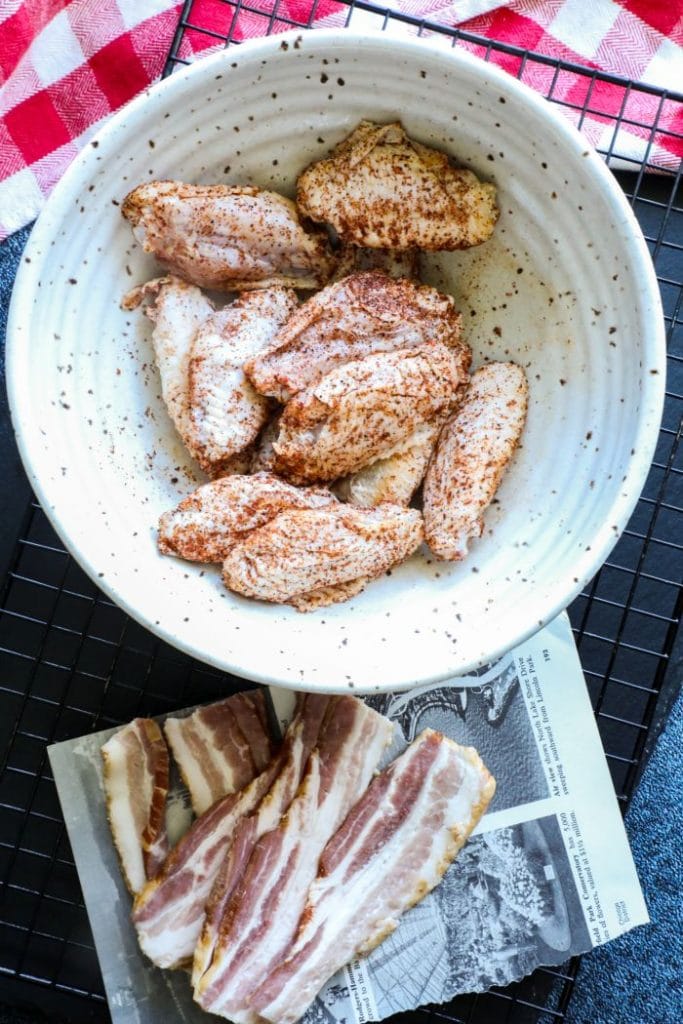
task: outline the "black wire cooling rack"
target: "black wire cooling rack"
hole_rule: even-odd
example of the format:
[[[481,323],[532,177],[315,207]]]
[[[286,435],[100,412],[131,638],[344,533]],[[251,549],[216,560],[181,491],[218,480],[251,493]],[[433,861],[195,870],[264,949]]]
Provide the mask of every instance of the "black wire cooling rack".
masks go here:
[[[35,1019],[43,1014],[51,1020],[100,1021],[109,1019],[100,975],[74,864],[46,757],[46,744],[127,721],[139,714],[155,714],[214,698],[241,687],[241,681],[215,672],[153,638],[104,597],[65,552],[37,503],[31,503],[14,537],[0,538],[0,565],[9,564],[0,607],[0,995],[17,1018]],[[643,229],[656,267],[664,304],[669,350],[669,372],[665,414],[653,465],[633,518],[607,563],[569,611],[618,798],[625,808],[681,675],[681,651],[675,640],[683,602],[683,460],[680,447],[683,392],[683,215],[679,174],[645,174],[659,125],[656,120],[648,134],[646,159],[617,174]],[[346,26],[374,14],[377,27],[388,29],[396,21],[420,34],[431,31],[476,51],[485,59],[502,62],[522,79],[537,67],[548,69],[546,98],[572,107],[555,92],[562,75],[584,84],[582,104],[573,106],[580,127],[585,116],[596,116],[614,129],[604,155],[612,166],[617,156],[617,129],[628,122],[629,100],[637,94],[652,96],[660,113],[665,103],[683,105],[683,98],[539,55],[359,2],[343,4]],[[412,1014],[411,1019],[491,1024],[563,1021],[573,990],[577,960],[560,969],[540,970],[518,985]],[[235,42],[240,36],[240,18],[260,22],[260,32],[310,26],[318,4],[288,4],[286,17],[277,1],[189,0],[184,6],[165,71],[169,73],[207,45]],[[617,116],[601,109],[602,84],[623,96]],[[307,7],[306,17],[299,20],[290,12]]]

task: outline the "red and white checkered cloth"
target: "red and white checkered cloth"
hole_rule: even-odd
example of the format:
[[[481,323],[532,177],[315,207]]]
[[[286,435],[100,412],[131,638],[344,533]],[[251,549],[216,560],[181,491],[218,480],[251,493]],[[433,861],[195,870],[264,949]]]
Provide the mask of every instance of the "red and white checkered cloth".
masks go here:
[[[105,118],[160,75],[177,23],[181,4],[165,0],[0,0],[0,238],[33,220],[62,173]],[[683,0],[440,0],[377,0],[379,7],[391,7],[436,23],[454,26],[479,35],[674,91],[683,89]],[[553,97],[562,101],[567,115],[577,122],[586,103],[592,111],[582,119],[581,128],[591,143],[620,157],[664,169],[677,169],[683,154],[683,107],[680,103],[602,83],[564,71],[553,81],[556,70],[531,61],[522,69],[524,81],[546,94],[553,83]],[[217,0],[193,0],[190,23],[240,40],[290,28],[287,20],[305,24],[314,9],[314,27],[344,25],[349,7],[335,0],[249,0],[247,11]],[[187,29],[179,56],[188,58],[216,44],[210,35]],[[352,21],[354,28],[381,27],[383,18],[355,9]],[[520,58],[493,52],[490,58],[514,74],[520,71]],[[392,22],[391,31],[411,33],[416,30]],[[623,117],[618,137],[614,132],[614,115]],[[477,45],[463,44],[475,52],[483,52]],[[656,136],[648,129],[657,121]]]

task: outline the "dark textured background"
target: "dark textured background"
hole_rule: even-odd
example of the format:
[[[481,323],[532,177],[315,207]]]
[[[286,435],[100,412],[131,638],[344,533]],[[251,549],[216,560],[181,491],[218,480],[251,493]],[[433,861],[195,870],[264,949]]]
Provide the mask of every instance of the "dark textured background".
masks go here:
[[[9,302],[17,266],[30,231],[28,226],[9,238],[0,247],[0,374],[2,379],[0,394],[0,490],[0,579],[4,579],[23,515],[26,508],[30,492],[17,451],[9,416],[5,386],[5,347],[4,343]]]

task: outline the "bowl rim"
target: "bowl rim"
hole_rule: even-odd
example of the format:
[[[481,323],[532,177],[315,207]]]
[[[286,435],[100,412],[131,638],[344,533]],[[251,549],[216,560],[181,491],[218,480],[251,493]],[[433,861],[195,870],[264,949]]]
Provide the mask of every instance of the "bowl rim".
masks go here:
[[[144,116],[151,98],[169,98],[182,93],[187,83],[209,77],[227,62],[248,63],[285,49],[283,42],[301,49],[310,41],[327,47],[339,44],[361,51],[382,44],[413,55],[429,49],[437,56],[484,75],[492,85],[530,105],[571,146],[588,152],[588,163],[606,201],[630,237],[630,262],[640,282],[640,308],[651,310],[647,337],[651,368],[657,372],[641,372],[641,411],[636,430],[633,453],[621,489],[604,517],[616,525],[591,550],[592,557],[548,608],[545,617],[518,633],[511,644],[508,639],[493,645],[485,661],[481,658],[422,675],[418,681],[399,678],[396,682],[373,685],[353,684],[353,693],[388,692],[462,676],[483,664],[491,663],[529,638],[568,607],[603,564],[621,536],[642,492],[655,452],[664,405],[666,366],[666,339],[662,303],[654,265],[635,214],[602,157],[550,101],[502,69],[462,49],[447,47],[429,37],[392,35],[383,30],[335,29],[294,30],[244,41],[238,46],[207,55],[146,88],[109,118],[79,153],[51,193],[33,228],[22,256],[28,256],[41,247],[45,254],[54,228],[63,223],[64,199],[94,170],[93,153],[100,143],[114,135],[124,123],[128,126]],[[21,260],[13,288],[8,316],[6,348],[6,376],[10,415],[18,448],[28,479],[46,517],[69,553],[103,593],[135,621],[173,647],[220,671],[269,685],[320,692],[341,692],[346,686],[281,677],[230,662],[229,658],[214,657],[138,610],[109,578],[102,578],[93,562],[82,552],[65,519],[51,501],[50,484],[43,481],[35,467],[33,441],[22,427],[23,386],[21,350],[30,329],[25,310],[30,312],[45,256],[38,260]]]

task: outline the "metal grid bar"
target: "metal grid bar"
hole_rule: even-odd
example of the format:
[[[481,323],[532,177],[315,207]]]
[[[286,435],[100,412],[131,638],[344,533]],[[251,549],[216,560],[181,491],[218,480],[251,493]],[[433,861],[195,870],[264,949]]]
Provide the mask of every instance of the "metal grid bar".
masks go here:
[[[78,881],[45,755],[45,743],[128,721],[137,714],[157,714],[192,702],[213,700],[243,683],[194,661],[150,636],[102,595],[65,552],[38,505],[31,504],[0,600],[0,878],[0,976],[18,999],[67,1014],[71,1020],[102,1020],[103,991]],[[681,660],[675,639],[683,608],[683,460],[680,443],[683,394],[683,210],[680,174],[647,176],[654,140],[673,135],[656,123],[665,103],[683,103],[683,96],[503,44],[358,0],[347,4],[346,26],[353,26],[356,10],[377,15],[379,28],[408,24],[419,35],[435,33],[513,71],[523,80],[540,68],[547,70],[546,98],[572,112],[579,127],[588,115],[612,126],[608,148],[600,150],[610,166],[618,156],[618,131],[623,126],[648,132],[646,156],[619,179],[648,240],[662,292],[669,350],[669,377],[664,421],[653,466],[631,522],[612,555],[569,611],[619,803],[626,808],[642,765],[672,658]],[[579,962],[573,961],[561,968],[542,968],[520,984],[417,1012],[414,1019],[474,1023],[564,1020]],[[170,73],[207,47],[238,42],[242,17],[259,18],[262,32],[308,27],[317,15],[317,0],[300,20],[283,14],[277,0],[185,0],[164,73]],[[653,127],[630,116],[630,102],[635,94],[653,97]],[[617,115],[601,110],[599,87],[607,85],[623,90]],[[558,97],[560,79],[569,75],[585,87],[579,104]],[[204,25],[208,11],[224,15],[224,33]]]

